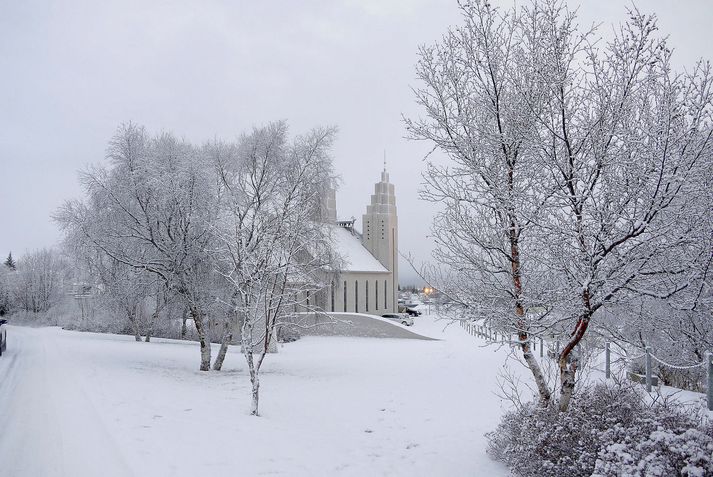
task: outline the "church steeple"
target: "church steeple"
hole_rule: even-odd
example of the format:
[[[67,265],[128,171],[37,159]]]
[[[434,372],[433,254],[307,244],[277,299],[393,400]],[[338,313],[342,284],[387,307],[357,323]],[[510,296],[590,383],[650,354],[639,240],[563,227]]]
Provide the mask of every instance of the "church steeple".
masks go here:
[[[387,309],[397,312],[398,267],[398,224],[394,185],[389,182],[389,175],[386,169],[385,153],[384,155],[384,168],[381,174],[381,181],[375,184],[374,193],[371,197],[371,204],[367,206],[366,212],[362,217],[362,243],[381,264],[392,273],[391,283],[387,284],[388,292],[388,298]]]

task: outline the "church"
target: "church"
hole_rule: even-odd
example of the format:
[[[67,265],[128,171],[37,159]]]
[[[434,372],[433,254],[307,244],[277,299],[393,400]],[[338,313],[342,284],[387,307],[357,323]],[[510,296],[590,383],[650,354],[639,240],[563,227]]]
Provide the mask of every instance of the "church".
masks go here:
[[[336,196],[332,190],[327,199],[327,220],[333,225],[332,236],[336,250],[342,260],[340,271],[332,281],[324,308],[328,312],[363,313],[377,315],[397,312],[398,304],[398,223],[394,185],[389,182],[389,176],[384,166],[380,181],[375,184],[370,203],[362,217],[362,230],[360,234],[355,228],[355,220],[337,220]]]

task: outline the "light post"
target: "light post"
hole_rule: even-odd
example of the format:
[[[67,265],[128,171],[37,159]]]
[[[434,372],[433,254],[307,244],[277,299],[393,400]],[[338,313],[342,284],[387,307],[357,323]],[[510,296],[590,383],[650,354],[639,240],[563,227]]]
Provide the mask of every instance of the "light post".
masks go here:
[[[430,295],[432,293],[433,289],[429,287],[424,287],[424,293],[426,296],[428,308],[428,315],[430,315],[430,308],[431,304]]]

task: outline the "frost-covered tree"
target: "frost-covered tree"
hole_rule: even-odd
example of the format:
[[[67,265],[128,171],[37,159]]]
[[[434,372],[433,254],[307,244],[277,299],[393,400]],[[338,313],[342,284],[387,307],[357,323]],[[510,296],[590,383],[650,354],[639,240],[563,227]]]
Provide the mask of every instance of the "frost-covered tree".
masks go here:
[[[276,346],[276,328],[312,295],[326,286],[325,272],[331,258],[328,231],[321,219],[323,193],[331,180],[331,160],[328,155],[334,133],[332,129],[319,129],[288,142],[286,123],[278,122],[254,130],[251,134],[243,136],[236,148],[223,147],[223,153],[215,155],[226,195],[219,231],[220,245],[217,250],[223,275],[231,287],[231,305],[240,328],[242,350],[247,362],[252,386],[252,415],[259,415],[260,369],[269,351]]]
[[[5,316],[3,315],[9,314],[11,307],[11,276],[10,278],[11,271],[4,267],[0,267],[0,316]]]
[[[18,260],[17,268],[13,275],[12,301],[18,309],[32,313],[40,313],[48,311],[53,306],[58,304],[64,296],[64,287],[67,270],[66,262],[55,249],[42,249],[24,255]]]
[[[522,45],[520,24],[525,21],[516,10],[502,11],[486,2],[476,1],[460,5],[464,24],[448,31],[437,45],[420,48],[417,72],[423,86],[415,91],[417,101],[422,107],[426,117],[406,120],[406,126],[412,138],[431,142],[448,156],[449,161],[445,166],[430,162],[424,175],[426,186],[421,197],[444,204],[434,221],[432,232],[436,245],[434,257],[441,266],[427,271],[428,279],[439,289],[465,306],[469,315],[485,319],[492,326],[518,336],[520,351],[535,380],[542,402],[548,402],[550,395],[541,367],[532,351],[531,334],[537,327],[527,309],[541,304],[536,264],[531,258],[531,235],[548,192],[547,177],[543,177],[534,149],[538,147],[535,119],[531,111],[539,96],[528,76],[529,59]]]
[[[440,287],[487,317],[493,323],[512,322],[520,337],[519,343],[545,403],[550,393],[526,345],[529,332],[546,332],[566,342],[558,357],[561,411],[568,408],[580,364],[577,349],[593,323],[598,334],[621,340],[633,313],[617,314],[618,321],[603,319],[607,311],[619,311],[645,298],[669,300],[698,282],[705,292],[704,267],[710,250],[705,248],[708,229],[701,231],[701,211],[711,210],[710,196],[705,196],[697,179],[711,170],[711,82],[709,64],[700,63],[686,73],[676,73],[671,66],[671,52],[657,33],[656,19],[633,10],[609,43],[598,39],[593,31],[581,32],[576,25],[576,16],[559,0],[544,0],[505,14],[481,0],[461,5],[465,25],[449,32],[437,46],[422,49],[417,71],[425,86],[415,92],[426,113],[425,119],[406,120],[413,138],[429,140],[448,155],[448,166],[428,166],[425,197],[446,204],[434,223]],[[530,320],[527,309],[539,310]]]
[[[693,237],[694,224],[690,213],[691,195],[699,192],[691,187],[697,174],[711,167],[711,85],[709,65],[700,63],[685,75],[673,71],[665,39],[656,36],[656,19],[633,10],[610,42],[598,47],[592,46],[590,35],[577,31],[574,14],[558,1],[537,3],[528,12],[529,22],[524,24],[526,45],[534,66],[530,70],[531,81],[539,85],[541,96],[531,109],[538,121],[540,158],[553,179],[555,192],[548,202],[547,218],[542,221],[543,263],[556,277],[561,295],[550,299],[561,307],[562,316],[571,318],[571,332],[557,360],[560,370],[560,410],[567,410],[574,388],[578,362],[572,355],[600,310],[644,295],[665,299],[688,286],[688,265],[682,261]]]
[[[218,211],[219,194],[217,180],[204,152],[168,133],[149,138],[143,128],[129,124],[121,126],[108,147],[109,166],[90,169],[81,174],[81,179],[88,198],[84,201],[68,201],[55,216],[66,232],[84,237],[86,242],[118,262],[139,271],[151,273],[163,282],[164,286],[182,300],[193,318],[199,338],[201,354],[200,370],[210,370],[211,353],[207,315],[209,307],[215,301],[210,284],[214,266],[209,252],[212,236],[211,230]]]

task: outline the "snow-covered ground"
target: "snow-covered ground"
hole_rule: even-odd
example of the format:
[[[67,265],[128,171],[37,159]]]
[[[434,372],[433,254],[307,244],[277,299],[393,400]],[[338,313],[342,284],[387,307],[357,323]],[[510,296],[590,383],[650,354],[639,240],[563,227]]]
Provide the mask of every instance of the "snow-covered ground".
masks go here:
[[[228,352],[223,372],[197,372],[199,355],[196,343],[165,340],[138,344],[132,337],[73,332],[52,328],[8,327],[8,352],[0,358],[0,476],[100,476],[295,475],[472,475],[505,476],[508,470],[487,456],[484,433],[495,428],[505,405],[494,394],[497,374],[503,363],[505,351],[480,347],[481,341],[467,335],[459,326],[448,327],[427,317],[416,317],[415,331],[442,339],[438,341],[332,337],[308,337],[280,347],[280,352],[267,358],[262,375],[261,418],[249,416],[249,380],[238,348]]]

